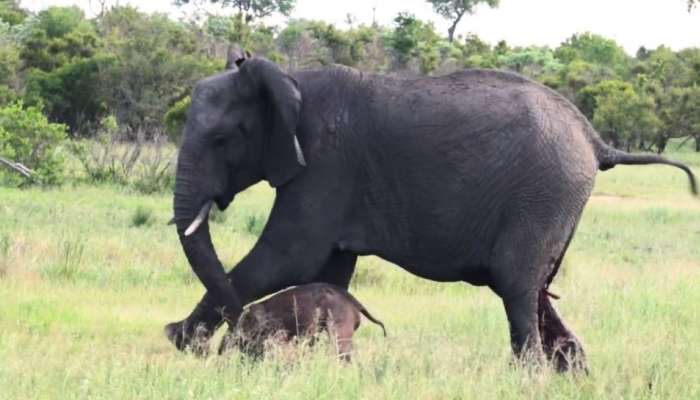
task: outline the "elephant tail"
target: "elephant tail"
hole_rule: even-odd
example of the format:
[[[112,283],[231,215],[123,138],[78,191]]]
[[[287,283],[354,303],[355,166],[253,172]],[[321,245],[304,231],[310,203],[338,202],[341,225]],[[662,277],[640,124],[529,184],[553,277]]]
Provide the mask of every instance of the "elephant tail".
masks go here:
[[[374,323],[378,325],[382,328],[384,337],[387,337],[387,333],[384,325],[382,321],[378,319],[376,319],[363,305],[360,309],[360,312],[369,320]]]
[[[356,307],[359,312],[372,322],[378,325],[382,328],[384,337],[387,337],[387,332],[384,325],[382,321],[376,318],[366,309],[364,305],[351,294],[346,290],[340,287],[336,288]]]
[[[675,161],[653,154],[631,154],[611,147],[600,141],[597,145],[596,153],[599,164],[599,170],[604,171],[613,168],[617,165],[634,165],[663,164],[673,166],[683,170],[689,178],[691,191],[693,195],[698,196],[698,190],[695,176],[689,167],[682,163]]]

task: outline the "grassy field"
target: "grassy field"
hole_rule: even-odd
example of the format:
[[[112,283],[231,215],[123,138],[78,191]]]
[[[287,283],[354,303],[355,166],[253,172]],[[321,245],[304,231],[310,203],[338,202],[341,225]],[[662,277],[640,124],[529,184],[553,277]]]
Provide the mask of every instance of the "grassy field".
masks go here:
[[[582,339],[590,361],[591,376],[533,374],[511,367],[506,319],[499,299],[488,290],[460,284],[439,284],[421,280],[375,257],[362,258],[352,290],[388,326],[389,338],[383,338],[379,328],[367,322],[357,331],[355,362],[346,368],[336,363],[329,344],[301,354],[283,354],[254,365],[235,356],[200,359],[176,352],[161,333],[163,324],[185,316],[203,293],[180,249],[174,229],[166,224],[171,215],[171,196],[163,195],[146,197],[109,187],[66,186],[50,191],[0,189],[0,399],[190,399],[505,399],[509,398],[560,399],[700,399],[700,201],[689,196],[686,176],[675,168],[659,167],[621,167],[601,174],[574,241],[552,290],[563,297],[556,303],[568,323]],[[272,200],[272,191],[260,184],[238,197],[229,212],[218,216],[211,227],[220,256],[231,267],[255,242]],[[700,174],[700,154],[678,150],[668,156],[687,162]]]

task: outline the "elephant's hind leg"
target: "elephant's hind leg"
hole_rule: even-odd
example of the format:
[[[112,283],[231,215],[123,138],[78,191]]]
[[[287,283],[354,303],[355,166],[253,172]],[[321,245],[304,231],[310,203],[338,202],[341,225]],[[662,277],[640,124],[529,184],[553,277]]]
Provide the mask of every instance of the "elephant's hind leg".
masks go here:
[[[540,364],[543,359],[543,352],[537,320],[537,302],[536,295],[530,291],[515,296],[503,297],[503,301],[509,324],[511,343],[512,349],[515,356],[518,361],[524,364]]]
[[[491,287],[502,299],[509,324],[511,344],[514,355],[518,361],[524,364],[540,364],[545,360],[540,337],[538,318],[538,292],[544,282],[544,278],[540,278],[543,262],[536,249],[523,231],[513,230],[503,234],[494,249],[494,258],[491,270]]]
[[[547,298],[544,304],[540,295],[556,272],[576,224],[570,219],[530,220],[524,217],[520,218],[513,217],[514,223],[503,229],[492,251],[491,270],[491,288],[502,298],[509,324],[512,348],[516,358],[523,362],[540,364],[545,360],[546,350],[543,346],[550,343],[542,339],[558,338],[558,332],[554,323],[559,320],[551,307],[541,308],[549,304]],[[541,215],[552,214],[548,209],[538,210]],[[543,312],[546,317],[546,324],[541,324]],[[536,210],[530,210],[533,215],[537,215]],[[548,332],[541,332],[544,327]]]
[[[545,288],[540,290],[538,300],[538,322],[543,348],[548,360],[558,372],[565,372],[571,370],[588,372],[585,353],[579,340],[564,323],[551,302],[551,298],[558,298],[548,292],[547,288],[560,268],[565,254],[573,237],[575,226],[568,237],[567,241],[546,282]]]
[[[585,354],[582,345],[578,339],[566,326],[560,318],[550,300],[550,295],[546,290],[542,289],[539,293],[538,306],[538,322],[543,348],[547,358],[558,372],[565,372],[570,370],[587,372],[587,366]]]

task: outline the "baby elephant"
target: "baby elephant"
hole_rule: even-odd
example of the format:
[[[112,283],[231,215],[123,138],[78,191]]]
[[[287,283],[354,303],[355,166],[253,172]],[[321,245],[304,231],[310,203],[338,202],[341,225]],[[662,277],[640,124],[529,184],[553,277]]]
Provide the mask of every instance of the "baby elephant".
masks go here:
[[[373,317],[365,307],[354,297],[341,287],[324,283],[313,283],[283,290],[263,301],[249,305],[240,317],[235,328],[226,335],[222,341],[219,350],[220,355],[231,347],[237,347],[245,353],[255,358],[263,356],[265,342],[271,340],[277,343],[287,343],[296,338],[308,337],[311,345],[317,333],[326,331],[335,343],[341,360],[349,361],[352,348],[352,338],[354,331],[360,326],[361,314],[371,321],[381,326],[386,337],[386,331],[382,322]]]

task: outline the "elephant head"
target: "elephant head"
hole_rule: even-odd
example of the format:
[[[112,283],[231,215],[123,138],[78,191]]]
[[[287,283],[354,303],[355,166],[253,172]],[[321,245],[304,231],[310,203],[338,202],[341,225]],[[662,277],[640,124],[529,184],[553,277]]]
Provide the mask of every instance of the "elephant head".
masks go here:
[[[242,49],[238,48],[230,48],[228,52],[225,68],[226,70],[230,70],[237,71],[244,61],[252,57],[251,53]]]
[[[274,64],[262,58],[238,59],[235,68],[203,80],[196,85],[188,112],[183,141],[178,159],[174,200],[174,219],[183,249],[193,270],[205,286],[220,302],[221,306],[240,306],[215,252],[209,233],[207,217],[213,202],[223,211],[232,202],[236,194],[260,180],[267,180],[273,188],[283,185],[300,173],[305,165],[305,160],[295,134],[302,102],[296,81]]]

